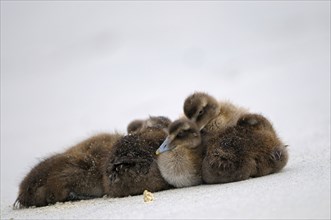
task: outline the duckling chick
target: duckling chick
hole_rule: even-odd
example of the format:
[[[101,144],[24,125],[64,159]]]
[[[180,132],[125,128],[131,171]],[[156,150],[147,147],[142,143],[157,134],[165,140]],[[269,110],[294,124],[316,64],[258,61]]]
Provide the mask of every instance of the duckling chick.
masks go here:
[[[19,194],[14,204],[14,208],[21,208],[33,206],[39,207],[44,206],[58,202],[72,201],[84,199],[89,199],[97,197],[102,197],[105,193],[103,189],[101,168],[101,158],[109,153],[109,151],[113,145],[122,135],[118,134],[101,134],[92,137],[72,147],[63,153],[56,154],[45,159],[35,166],[24,178],[19,187]]]
[[[106,194],[110,197],[122,197],[141,194],[146,190],[153,192],[168,189],[172,187],[163,179],[157,165],[155,152],[167,136],[165,129],[170,121],[167,117],[151,117],[148,119],[143,121],[143,126],[123,137],[114,145],[111,151],[105,159],[103,163],[103,183]]]
[[[184,187],[197,185],[202,183],[201,169],[201,165],[204,152],[204,149],[201,143],[201,138],[199,130],[196,124],[189,120],[184,118],[174,121],[169,127],[168,132],[168,136],[159,148],[156,153],[158,156],[157,161],[159,169],[164,179],[170,184],[176,187]]]
[[[149,118],[144,120],[135,120],[129,123],[128,127],[127,125],[127,130],[128,134],[135,132],[137,132],[151,128],[155,127],[156,128],[166,129],[169,125],[171,122],[172,121],[168,118],[164,116],[149,116]]]
[[[288,159],[288,153],[286,147],[278,137],[270,122],[264,116],[257,114],[245,114],[239,118],[238,123],[234,126],[226,129],[220,132],[206,133],[204,137],[207,151],[202,163],[202,177],[205,183],[223,183],[244,180],[253,177],[257,177],[266,175],[280,171],[287,163]]]
[[[130,122],[127,127],[127,133],[129,134],[134,132],[138,132],[143,126],[144,121],[142,120],[135,120],[131,122]]]
[[[230,101],[218,101],[213,97],[206,93],[200,92],[196,92],[185,99],[184,103],[184,112],[185,116],[195,122],[198,126],[200,130],[212,131],[220,131],[232,126],[236,125],[239,117],[248,112],[248,110],[238,106],[233,105]]]

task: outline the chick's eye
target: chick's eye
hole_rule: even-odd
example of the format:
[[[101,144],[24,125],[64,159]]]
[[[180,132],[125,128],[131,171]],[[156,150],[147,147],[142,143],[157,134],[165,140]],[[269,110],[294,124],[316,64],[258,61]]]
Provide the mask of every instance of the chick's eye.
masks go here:
[[[204,112],[203,108],[202,110],[199,111],[198,115],[201,116]]]
[[[185,132],[184,131],[180,131],[177,135],[177,137],[181,138],[185,136]]]

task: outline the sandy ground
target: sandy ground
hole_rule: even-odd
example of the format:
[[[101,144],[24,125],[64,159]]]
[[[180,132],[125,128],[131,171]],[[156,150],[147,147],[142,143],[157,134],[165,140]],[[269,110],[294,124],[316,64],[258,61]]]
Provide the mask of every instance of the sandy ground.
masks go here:
[[[91,3],[86,1],[65,3],[55,2],[43,2],[1,1],[1,219],[75,219],[205,218],[215,219],[226,218],[256,219],[260,218],[291,219],[330,219],[330,1],[257,2],[207,2],[105,2]],[[123,198],[103,198],[87,201],[61,203],[48,207],[13,210],[11,206],[16,198],[19,183],[27,172],[42,158],[71,146],[92,135],[101,132],[125,131],[126,126],[131,120],[152,115],[165,115],[174,120],[181,114],[183,101],[188,95],[197,90],[207,92],[220,99],[229,99],[236,103],[268,117],[285,143],[289,145],[290,162],[281,173],[229,184],[203,185],[154,193],[155,199],[152,203],[144,203],[142,195]]]

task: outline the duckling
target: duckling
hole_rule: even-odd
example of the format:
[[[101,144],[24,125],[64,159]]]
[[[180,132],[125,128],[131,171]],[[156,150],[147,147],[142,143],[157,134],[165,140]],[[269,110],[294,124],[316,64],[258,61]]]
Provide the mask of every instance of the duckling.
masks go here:
[[[269,120],[259,114],[246,114],[240,117],[236,125],[219,132],[205,133],[204,135],[207,151],[202,163],[202,177],[205,183],[223,183],[244,180],[253,177],[257,177],[266,175],[280,171],[287,163],[288,159],[288,153],[286,147],[279,138]]]
[[[151,117],[141,123],[141,126],[120,139],[114,146],[103,162],[103,182],[105,191],[108,197],[125,197],[125,196],[142,194],[146,190],[153,192],[172,188],[172,186],[165,181],[161,175],[157,165],[155,152],[167,136],[165,129],[171,121],[168,118],[160,116],[161,117]]]
[[[135,120],[128,124],[127,129],[128,134],[135,132],[137,132],[148,129],[149,128],[155,127],[156,128],[167,129],[168,125],[171,123],[170,119],[164,116],[149,116],[149,118],[144,120]]]
[[[60,202],[71,201],[101,197],[105,194],[102,183],[101,162],[101,158],[108,154],[113,144],[123,135],[117,134],[101,134],[92,137],[70,148],[66,151],[62,153],[56,154],[45,159],[35,166],[26,176],[20,184],[18,197],[14,204],[14,208],[21,208],[33,206],[39,207]]]
[[[175,121],[170,125],[168,130],[169,134],[156,153],[158,155],[157,162],[160,171],[164,179],[170,184],[176,187],[184,187],[197,185],[202,183],[201,166],[204,150],[203,146],[201,143],[201,137],[198,126],[190,120],[182,118]]]
[[[144,121],[142,120],[135,120],[131,122],[130,122],[127,127],[127,133],[129,134],[134,132],[138,132],[143,126]]]
[[[200,92],[196,92],[185,99],[184,103],[184,108],[183,106],[185,116],[195,122],[201,130],[203,129],[206,131],[220,131],[232,126],[236,125],[238,118],[249,111],[242,107],[236,106],[228,101],[218,101],[213,97],[206,93]]]

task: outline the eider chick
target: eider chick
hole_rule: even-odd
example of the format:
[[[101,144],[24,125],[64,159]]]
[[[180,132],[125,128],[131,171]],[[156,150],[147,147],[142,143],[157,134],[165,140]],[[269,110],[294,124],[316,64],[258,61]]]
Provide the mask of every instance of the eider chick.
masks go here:
[[[196,124],[189,120],[184,118],[175,121],[169,126],[168,133],[169,133],[166,139],[157,151],[158,157],[157,161],[159,169],[164,179],[170,184],[176,187],[184,187],[197,185],[202,183],[201,166],[204,150],[201,144],[201,138],[199,130]]]
[[[123,137],[115,144],[103,163],[103,183],[106,194],[110,197],[125,197],[125,196],[142,194],[146,190],[153,192],[172,188],[162,177],[157,165],[155,152],[165,139],[167,135],[165,131],[170,121],[167,117],[151,117],[148,119],[143,121],[141,127],[134,131]]]
[[[129,134],[134,132],[138,132],[142,127],[144,122],[143,120],[135,120],[131,122],[130,122],[127,127],[127,133]]]
[[[288,153],[286,147],[278,137],[270,122],[269,122],[264,116],[257,114],[246,114],[239,118],[238,123],[234,126],[228,128],[221,132],[205,133],[204,136],[207,151],[202,163],[202,177],[205,183],[223,183],[244,180],[249,178],[262,176],[280,171],[287,163],[288,159]]]
[[[133,121],[128,124],[127,129],[128,134],[145,130],[148,128],[156,128],[167,129],[167,128],[171,122],[172,121],[168,118],[163,116],[149,116],[149,118],[145,120],[139,120],[141,119],[135,120]]]
[[[14,208],[21,208],[34,206],[38,207],[61,202],[101,197],[105,194],[102,183],[101,162],[101,158],[108,154],[113,145],[121,136],[120,134],[101,134],[90,138],[70,148],[66,151],[52,156],[45,159],[38,164],[28,173],[19,186],[19,194],[17,199],[14,204]]]
[[[185,116],[196,123],[201,131],[204,127],[204,130],[209,131],[220,131],[232,126],[236,125],[238,120],[243,114],[248,113],[248,110],[234,105],[228,101],[218,101],[214,98],[206,93],[200,92],[196,92],[185,99],[184,103],[184,108],[183,106]]]

